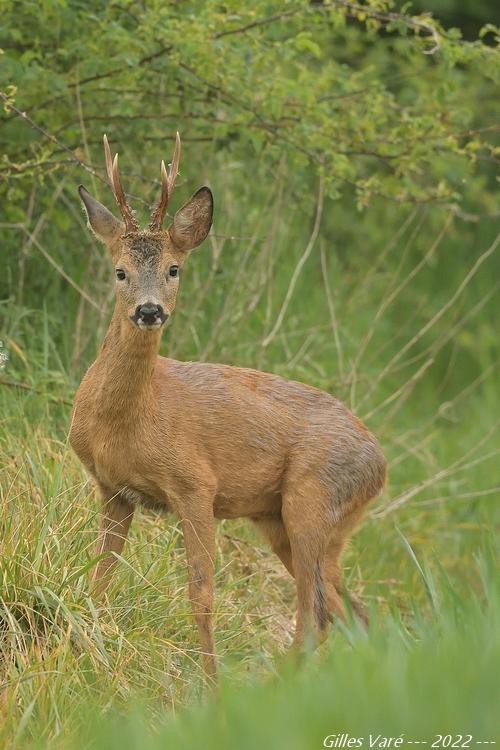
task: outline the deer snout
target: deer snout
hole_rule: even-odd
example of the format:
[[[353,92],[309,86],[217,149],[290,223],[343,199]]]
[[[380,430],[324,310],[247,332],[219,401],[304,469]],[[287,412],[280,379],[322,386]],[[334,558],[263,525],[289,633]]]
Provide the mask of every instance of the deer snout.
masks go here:
[[[150,326],[159,327],[165,322],[168,317],[168,315],[163,309],[161,305],[152,303],[147,303],[137,306],[133,319],[135,323],[141,327],[145,326],[150,327]]]

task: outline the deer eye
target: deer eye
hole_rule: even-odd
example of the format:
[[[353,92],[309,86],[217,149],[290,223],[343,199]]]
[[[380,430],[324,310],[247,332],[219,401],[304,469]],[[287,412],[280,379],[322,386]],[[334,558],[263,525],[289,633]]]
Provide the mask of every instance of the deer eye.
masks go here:
[[[168,270],[168,275],[171,277],[177,277],[178,275],[179,267],[176,265],[172,265]]]
[[[125,280],[126,276],[126,272],[122,269],[116,269],[116,276],[118,280]]]

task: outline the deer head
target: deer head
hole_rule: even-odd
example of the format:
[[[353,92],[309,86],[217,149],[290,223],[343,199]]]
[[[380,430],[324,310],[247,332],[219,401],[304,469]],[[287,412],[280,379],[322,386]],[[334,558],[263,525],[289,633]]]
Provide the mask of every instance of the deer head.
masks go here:
[[[115,267],[117,308],[130,323],[146,331],[159,329],[174,310],[179,283],[179,273],[189,252],[205,239],[211,227],[213,212],[213,197],[209,187],[202,187],[176,212],[168,229],[161,228],[177,177],[180,158],[180,138],[177,132],[175,149],[169,172],[161,161],[161,196],[151,215],[148,229],[142,230],[127,200],[121,184],[117,154],[112,158],[106,135],[104,135],[104,149],[108,179],[122,217],[121,222],[81,185],[79,191],[88,219],[88,225],[97,237],[109,248]]]

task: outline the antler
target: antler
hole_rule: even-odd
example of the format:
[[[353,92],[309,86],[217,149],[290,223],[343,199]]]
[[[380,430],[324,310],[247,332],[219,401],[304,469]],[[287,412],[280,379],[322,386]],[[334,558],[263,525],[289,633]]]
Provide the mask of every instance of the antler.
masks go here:
[[[108,178],[116,201],[125,223],[125,233],[139,231],[140,227],[126,198],[121,183],[118,165],[118,153],[113,160],[106,134],[103,138],[107,173]]]
[[[162,184],[161,195],[157,205],[151,215],[149,227],[151,231],[159,231],[161,227],[166,211],[168,203],[172,194],[178,172],[179,163],[180,159],[181,145],[179,133],[177,131],[176,136],[176,143],[172,160],[168,174],[163,159],[161,163],[161,182]]]

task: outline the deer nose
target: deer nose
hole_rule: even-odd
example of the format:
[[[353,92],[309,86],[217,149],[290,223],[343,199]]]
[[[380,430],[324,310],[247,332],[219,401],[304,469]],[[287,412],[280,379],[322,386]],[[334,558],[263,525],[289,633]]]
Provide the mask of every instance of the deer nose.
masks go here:
[[[141,321],[147,325],[152,325],[158,322],[158,321],[162,323],[166,320],[166,316],[161,305],[150,303],[145,303],[137,307],[135,315],[137,321]]]

